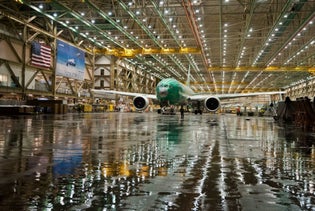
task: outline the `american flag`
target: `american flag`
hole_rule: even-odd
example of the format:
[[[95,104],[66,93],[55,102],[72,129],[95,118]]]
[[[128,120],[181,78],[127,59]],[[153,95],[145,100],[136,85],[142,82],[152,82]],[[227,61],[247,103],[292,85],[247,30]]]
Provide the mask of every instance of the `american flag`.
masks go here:
[[[49,68],[50,67],[51,59],[51,49],[49,46],[41,44],[42,43],[36,42],[32,42],[31,47],[31,64],[36,66]]]

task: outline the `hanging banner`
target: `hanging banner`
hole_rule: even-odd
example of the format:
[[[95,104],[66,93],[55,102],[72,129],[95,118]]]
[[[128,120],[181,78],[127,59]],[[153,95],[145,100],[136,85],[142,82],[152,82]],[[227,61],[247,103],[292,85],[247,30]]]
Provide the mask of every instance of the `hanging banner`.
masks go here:
[[[57,40],[57,44],[56,65],[56,75],[62,76],[66,77],[83,81],[84,80],[85,66],[85,55],[84,51],[80,50],[80,49],[59,40]]]

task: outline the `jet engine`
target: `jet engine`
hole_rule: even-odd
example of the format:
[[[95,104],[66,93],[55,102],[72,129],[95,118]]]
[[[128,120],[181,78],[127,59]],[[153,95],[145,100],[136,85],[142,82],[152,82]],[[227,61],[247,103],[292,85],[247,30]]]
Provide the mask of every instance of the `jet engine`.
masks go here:
[[[210,97],[206,99],[205,98],[204,105],[205,107],[208,111],[213,112],[217,111],[219,109],[220,105],[220,100],[216,97]]]
[[[141,96],[136,96],[135,98],[134,96],[133,103],[134,107],[135,105],[136,110],[140,110],[138,111],[144,110],[148,107],[149,103],[149,102],[148,98]]]

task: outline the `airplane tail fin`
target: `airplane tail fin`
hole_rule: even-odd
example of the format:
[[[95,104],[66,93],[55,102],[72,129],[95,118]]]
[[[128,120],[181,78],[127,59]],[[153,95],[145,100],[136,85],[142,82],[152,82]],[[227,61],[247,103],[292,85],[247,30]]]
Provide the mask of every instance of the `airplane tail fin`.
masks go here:
[[[188,86],[190,86],[190,66],[189,64],[187,77],[186,84]]]

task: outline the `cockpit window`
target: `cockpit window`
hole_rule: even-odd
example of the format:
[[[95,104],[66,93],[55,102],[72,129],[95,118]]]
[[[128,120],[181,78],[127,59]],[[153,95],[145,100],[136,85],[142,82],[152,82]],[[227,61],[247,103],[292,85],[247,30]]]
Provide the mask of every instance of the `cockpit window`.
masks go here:
[[[172,88],[173,87],[172,84],[165,84],[164,88],[165,87],[168,88]]]
[[[160,87],[167,88],[171,87],[170,86],[169,84],[161,84]]]

